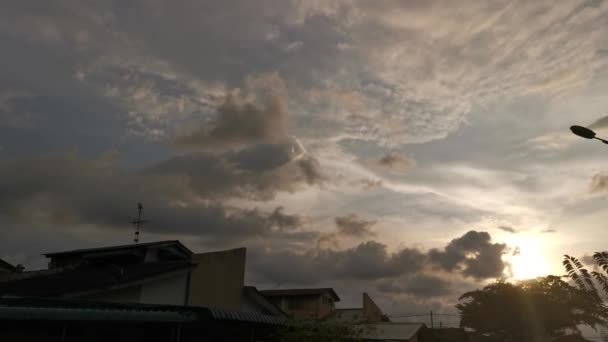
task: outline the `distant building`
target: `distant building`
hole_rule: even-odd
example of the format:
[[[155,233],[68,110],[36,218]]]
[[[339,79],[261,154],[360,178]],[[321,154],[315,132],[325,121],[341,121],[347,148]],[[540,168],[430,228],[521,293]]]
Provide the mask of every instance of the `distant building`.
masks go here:
[[[268,301],[253,288],[244,286],[244,277],[246,257],[246,249],[242,248],[208,253],[193,253],[177,240],[76,250],[44,254],[50,261],[48,270],[16,273],[0,280],[0,297],[7,296],[83,299],[104,302],[202,306],[234,311],[242,311],[286,317],[285,313]]]
[[[362,307],[356,308],[340,308],[335,310],[335,313],[330,317],[333,319],[344,322],[361,323],[374,323],[388,320],[381,310],[366,292],[362,294]]]
[[[269,301],[293,318],[298,320],[315,319],[323,319],[335,313],[335,303],[341,300],[332,288],[313,288],[311,289],[290,289],[268,290],[260,291]]]

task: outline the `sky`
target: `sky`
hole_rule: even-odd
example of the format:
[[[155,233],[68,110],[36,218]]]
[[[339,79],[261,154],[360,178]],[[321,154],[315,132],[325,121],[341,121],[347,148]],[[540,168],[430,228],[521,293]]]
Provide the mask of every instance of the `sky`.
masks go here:
[[[560,264],[563,253],[581,257],[603,249],[607,237],[608,147],[571,135],[570,125],[586,125],[608,136],[608,3],[600,0],[532,1],[319,1],[315,0],[195,1],[3,1],[0,18],[0,258],[33,270],[47,266],[41,253],[80,248],[131,243],[138,201],[145,207],[141,241],[178,239],[197,252],[247,246],[247,282],[262,289],[297,287],[334,287],[342,298],[341,306],[357,306],[365,290],[391,315],[437,311],[452,312],[460,294],[501,278],[516,280],[548,274],[563,274]]]

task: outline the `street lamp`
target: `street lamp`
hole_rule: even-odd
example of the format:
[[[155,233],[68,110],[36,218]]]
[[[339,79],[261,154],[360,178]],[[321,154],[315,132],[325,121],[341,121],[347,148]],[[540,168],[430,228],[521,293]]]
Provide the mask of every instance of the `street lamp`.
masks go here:
[[[608,144],[608,141],[600,138],[596,137],[596,133],[590,129],[582,126],[575,125],[570,127],[571,130],[574,134],[583,138],[590,139],[595,139],[600,141],[604,143],[604,144]]]

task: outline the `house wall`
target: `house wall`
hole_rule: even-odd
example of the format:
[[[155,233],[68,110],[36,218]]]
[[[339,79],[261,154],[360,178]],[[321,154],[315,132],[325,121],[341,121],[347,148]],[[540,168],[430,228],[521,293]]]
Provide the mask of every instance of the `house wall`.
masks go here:
[[[155,304],[178,305],[184,305],[186,301],[187,279],[188,279],[186,271],[184,273],[165,278],[152,281],[145,283],[141,286],[140,303]]]
[[[242,294],[244,283],[246,252],[246,248],[240,248],[231,250],[217,252],[194,254],[192,257],[192,262],[198,265],[191,272],[188,301],[188,305],[209,306],[229,310],[241,310],[242,304]]]
[[[376,304],[367,293],[363,293],[363,308],[364,314],[366,321],[371,323],[378,322],[382,321],[382,312],[380,308]]]
[[[133,286],[127,288],[112,290],[100,293],[93,294],[80,297],[79,298],[95,301],[110,302],[117,302],[138,303],[140,302],[141,288],[140,286]]]
[[[322,294],[324,295],[310,295],[288,296],[275,296],[268,299],[295,319],[318,319],[326,317],[335,311],[332,298],[328,295]]]

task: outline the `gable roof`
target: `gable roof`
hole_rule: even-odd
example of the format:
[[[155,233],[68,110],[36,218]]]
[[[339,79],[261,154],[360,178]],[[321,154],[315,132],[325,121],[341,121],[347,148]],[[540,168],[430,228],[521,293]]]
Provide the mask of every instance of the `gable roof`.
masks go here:
[[[336,302],[340,301],[340,298],[332,288],[307,288],[303,289],[286,289],[268,290],[264,290],[258,291],[263,295],[267,297],[276,296],[295,296],[316,295],[320,295],[325,293],[329,293],[333,298]]]
[[[193,252],[183,245],[180,241],[176,240],[168,240],[164,241],[160,241],[145,243],[123,245],[102,247],[72,250],[41,254],[47,257],[53,257],[62,256],[83,254],[103,252],[107,252],[131,249],[142,249],[152,247],[159,247],[174,246],[181,250],[190,256]]]
[[[9,271],[10,272],[16,272],[17,270],[17,268],[11,264],[1,259],[0,260],[0,269],[4,269]]]
[[[271,302],[258,291],[256,287],[252,286],[243,286],[243,293],[247,298],[261,307],[267,312],[274,316],[285,318],[288,318],[287,314],[283,311],[277,306]]]
[[[67,296],[100,290],[119,288],[128,285],[173,272],[187,269],[193,267],[191,263],[184,261],[175,261],[173,262],[166,262],[135,264],[118,266],[114,265],[98,265],[94,266],[88,265],[72,268],[68,268],[53,272],[46,272],[30,277],[0,282],[0,296],[5,295],[42,297]]]

